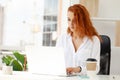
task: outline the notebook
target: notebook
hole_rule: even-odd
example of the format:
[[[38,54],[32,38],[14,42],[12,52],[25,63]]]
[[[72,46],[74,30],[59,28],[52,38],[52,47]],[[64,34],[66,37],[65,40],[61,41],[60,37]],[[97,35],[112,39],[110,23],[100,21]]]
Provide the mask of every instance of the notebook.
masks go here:
[[[25,49],[26,54],[28,63],[28,71],[31,73],[35,74],[50,75],[66,76],[70,76],[66,74],[65,60],[64,56],[64,52],[62,48],[52,47],[35,46],[27,46]]]

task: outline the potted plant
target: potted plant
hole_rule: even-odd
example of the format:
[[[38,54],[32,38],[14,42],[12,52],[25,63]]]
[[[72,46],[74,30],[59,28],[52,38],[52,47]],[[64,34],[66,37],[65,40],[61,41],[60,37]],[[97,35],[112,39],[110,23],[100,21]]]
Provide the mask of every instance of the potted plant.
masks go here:
[[[6,55],[2,57],[2,61],[5,65],[4,64],[3,69],[4,71],[4,67],[7,66],[11,66],[13,69],[13,71],[23,71],[24,69],[24,62],[25,60],[24,55],[20,54],[21,53],[17,51],[13,51],[13,56],[7,55]],[[9,70],[8,69],[8,71],[9,71]]]
[[[13,68],[14,67],[10,64],[9,57],[10,56],[3,56],[2,59],[2,61],[6,64],[2,66],[2,70],[4,74],[12,74]]]

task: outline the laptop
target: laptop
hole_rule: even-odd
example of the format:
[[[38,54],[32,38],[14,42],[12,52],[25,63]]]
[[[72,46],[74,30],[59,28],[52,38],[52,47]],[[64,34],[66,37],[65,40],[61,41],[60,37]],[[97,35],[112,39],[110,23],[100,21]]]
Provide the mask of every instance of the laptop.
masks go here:
[[[28,66],[28,70],[30,73],[44,75],[51,75],[66,76],[70,76],[66,74],[66,68],[65,63],[64,52],[62,48],[55,47],[51,47],[37,46],[27,46],[25,49],[26,54],[27,58]]]

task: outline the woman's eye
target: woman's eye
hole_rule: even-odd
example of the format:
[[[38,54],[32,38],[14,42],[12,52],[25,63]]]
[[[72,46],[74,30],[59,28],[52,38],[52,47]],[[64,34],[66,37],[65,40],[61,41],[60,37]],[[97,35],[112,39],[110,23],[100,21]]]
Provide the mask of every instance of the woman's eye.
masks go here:
[[[68,20],[69,21],[70,21],[69,17]]]

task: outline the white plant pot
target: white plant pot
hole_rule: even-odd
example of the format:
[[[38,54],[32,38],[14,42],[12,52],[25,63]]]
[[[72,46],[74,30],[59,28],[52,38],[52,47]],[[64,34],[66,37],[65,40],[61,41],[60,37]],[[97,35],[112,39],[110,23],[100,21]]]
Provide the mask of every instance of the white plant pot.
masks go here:
[[[4,65],[2,68],[2,70],[3,74],[12,75],[13,70],[13,66],[8,66]]]

